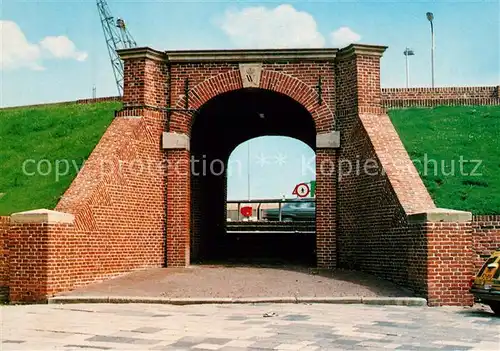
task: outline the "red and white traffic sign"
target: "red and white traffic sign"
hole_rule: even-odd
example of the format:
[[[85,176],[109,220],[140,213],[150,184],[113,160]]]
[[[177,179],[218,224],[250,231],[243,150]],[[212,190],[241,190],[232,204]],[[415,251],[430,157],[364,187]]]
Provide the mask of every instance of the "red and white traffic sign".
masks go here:
[[[253,211],[252,207],[250,206],[243,206],[245,207],[241,207],[240,212],[243,216],[247,218],[251,216]]]
[[[310,194],[310,190],[309,186],[305,183],[301,183],[296,185],[292,193],[292,195],[295,195],[302,198],[306,197]]]

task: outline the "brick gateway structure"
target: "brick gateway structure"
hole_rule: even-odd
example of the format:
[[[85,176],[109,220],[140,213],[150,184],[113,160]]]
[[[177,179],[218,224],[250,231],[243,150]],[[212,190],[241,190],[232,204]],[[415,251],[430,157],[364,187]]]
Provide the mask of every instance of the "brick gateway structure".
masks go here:
[[[386,47],[353,45],[343,49],[196,51],[159,52],[148,48],[124,50],[120,54],[125,63],[123,107],[54,211],[36,210],[12,215],[6,233],[9,243],[9,284],[11,301],[40,301],[56,293],[131,270],[162,266],[186,266],[195,258],[216,255],[224,250],[221,238],[224,234],[226,175],[224,170],[230,153],[241,142],[260,135],[286,135],[303,141],[316,151],[316,256],[317,267],[325,268],[346,267],[370,272],[408,287],[428,299],[430,305],[469,305],[473,300],[467,293],[467,282],[473,272],[471,213],[436,209],[381,104],[380,59]],[[203,174],[203,161],[213,165],[215,160],[222,160],[214,171]]]

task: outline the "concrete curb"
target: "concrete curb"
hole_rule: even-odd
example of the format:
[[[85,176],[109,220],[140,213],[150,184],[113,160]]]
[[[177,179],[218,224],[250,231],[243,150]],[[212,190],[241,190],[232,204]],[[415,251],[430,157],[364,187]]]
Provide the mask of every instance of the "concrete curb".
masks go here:
[[[266,297],[244,298],[179,298],[155,297],[96,296],[57,296],[48,299],[48,304],[70,304],[93,303],[108,303],[112,304],[127,303],[169,304],[174,305],[220,304],[246,304],[269,303],[307,303],[330,304],[355,304],[378,305],[415,306],[427,306],[427,300],[423,298],[409,297]]]

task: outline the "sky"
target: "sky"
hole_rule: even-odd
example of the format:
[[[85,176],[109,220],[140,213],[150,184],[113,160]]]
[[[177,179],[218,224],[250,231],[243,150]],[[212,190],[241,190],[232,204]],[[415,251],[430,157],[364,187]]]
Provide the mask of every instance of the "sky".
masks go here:
[[[266,199],[287,197],[291,198],[295,197],[292,193],[296,185],[300,183],[308,183],[315,178],[315,153],[309,146],[302,142],[292,138],[275,136],[265,136],[252,139],[236,147],[229,159],[228,170],[228,199],[232,200],[249,199]]]
[[[352,0],[293,1],[289,2],[212,1],[108,0],[113,16],[124,18],[138,46],[149,46],[159,50],[310,47],[343,47],[353,42],[388,46],[381,63],[381,83],[383,87],[404,87],[406,79],[404,49],[409,46],[416,54],[410,58],[410,86],[430,86],[430,25],[425,15],[429,10],[435,14],[435,86],[498,85],[500,80],[500,26],[500,8],[498,0],[478,1]],[[0,70],[0,107],[70,100],[91,97],[94,84],[98,96],[116,95],[116,88],[96,7],[95,0],[3,0],[0,6]],[[290,184],[285,186],[279,181],[258,187],[260,177],[270,179],[267,172],[297,174],[290,183],[304,181],[299,160],[314,153],[299,141],[269,138],[251,141],[251,183],[254,197],[280,196],[284,192],[291,196]],[[229,197],[247,197],[246,177],[234,177],[229,182]],[[280,153],[289,155],[284,166],[271,161],[263,167],[256,164],[262,152],[270,160]],[[233,154],[247,164],[245,144]]]

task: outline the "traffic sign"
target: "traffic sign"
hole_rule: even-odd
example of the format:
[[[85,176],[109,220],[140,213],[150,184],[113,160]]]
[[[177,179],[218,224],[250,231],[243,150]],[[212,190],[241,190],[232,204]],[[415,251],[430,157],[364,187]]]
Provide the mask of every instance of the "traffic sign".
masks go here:
[[[251,216],[253,211],[253,210],[251,206],[245,206],[240,209],[240,213],[243,214],[241,215],[247,218]]]
[[[308,196],[310,192],[310,190],[309,186],[305,183],[301,183],[296,185],[292,193],[292,195],[295,195],[299,197],[304,198]]]

